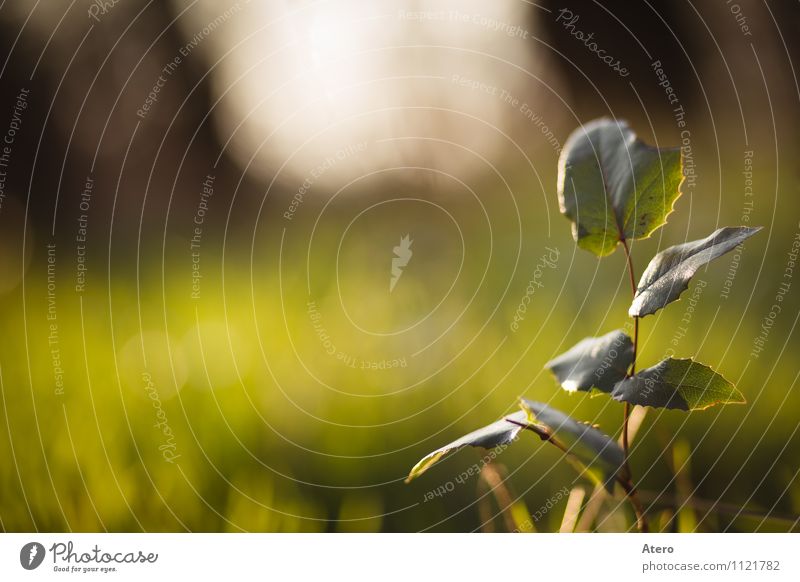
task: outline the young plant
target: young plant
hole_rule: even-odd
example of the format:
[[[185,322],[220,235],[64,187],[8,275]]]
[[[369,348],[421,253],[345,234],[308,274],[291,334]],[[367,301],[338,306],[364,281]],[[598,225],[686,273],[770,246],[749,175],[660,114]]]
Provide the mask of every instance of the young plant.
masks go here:
[[[628,460],[629,450],[628,425],[633,406],[700,411],[717,404],[745,403],[743,395],[726,379],[709,367],[690,359],[667,358],[652,367],[636,372],[639,319],[677,300],[699,268],[732,249],[761,229],[742,226],[721,228],[703,239],[670,247],[653,257],[637,285],[629,241],[647,238],[665,222],[680,194],[683,171],[680,148],[654,148],[639,140],[624,120],[598,119],[579,128],[570,135],[558,161],[558,197],[561,212],[572,222],[572,234],[578,246],[601,257],[611,254],[619,244],[623,246],[633,299],[627,314],[633,319],[633,338],[620,329],[601,336],[586,338],[546,365],[564,390],[605,394],[624,404],[621,445],[595,428],[575,420],[549,406],[522,398],[520,404],[522,410],[465,436],[427,455],[412,468],[405,482],[410,482],[447,454],[468,446],[490,448],[511,443],[525,429],[558,448],[581,466],[584,473],[611,493],[618,483],[630,501],[640,531],[647,531],[647,519],[637,496]]]

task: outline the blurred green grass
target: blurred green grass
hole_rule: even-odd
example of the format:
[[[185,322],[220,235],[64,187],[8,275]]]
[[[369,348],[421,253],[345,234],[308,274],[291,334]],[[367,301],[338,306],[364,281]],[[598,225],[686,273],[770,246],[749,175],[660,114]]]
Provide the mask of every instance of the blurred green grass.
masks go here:
[[[138,281],[131,265],[115,267],[109,277],[95,261],[86,294],[72,293],[68,267],[58,268],[57,319],[65,382],[63,396],[55,393],[47,336],[45,267],[41,256],[30,265],[24,287],[6,293],[0,324],[3,337],[0,491],[0,516],[4,530],[289,531],[466,531],[480,528],[477,477],[457,485],[446,495],[425,502],[425,494],[448,482],[483,456],[470,450],[458,454],[410,485],[401,483],[408,469],[424,454],[512,409],[519,395],[545,401],[616,435],[622,415],[619,403],[562,393],[541,366],[579,339],[623,326],[629,299],[621,252],[601,262],[576,249],[550,191],[519,196],[519,229],[514,205],[498,198],[487,223],[469,202],[448,205],[463,231],[450,230],[442,215],[410,205],[357,224],[340,243],[341,223],[350,213],[334,214],[309,243],[309,223],[296,222],[284,233],[277,219],[258,233],[253,261],[244,249],[230,249],[223,267],[222,255],[205,250],[201,300],[191,300],[186,246],[176,242],[167,249],[165,274],[145,257]],[[757,359],[746,358],[785,265],[785,249],[797,227],[792,214],[761,205],[753,219],[770,233],[748,243],[729,299],[719,299],[730,261],[726,256],[695,278],[706,282],[686,330],[674,348],[677,356],[695,355],[738,383],[750,403],[696,413],[650,412],[632,455],[641,490],[674,494],[671,447],[677,435],[690,446],[694,496],[789,515],[800,514],[798,410],[795,319],[798,298],[791,296],[769,339],[769,349]],[[498,459],[510,475],[508,482],[532,511],[559,489],[576,483],[576,473],[558,454],[526,436]],[[685,198],[658,237],[633,245],[639,273],[659,247],[708,234],[715,226],[714,202]],[[640,365],[657,363],[682,324],[694,284],[681,301],[642,322]],[[788,530],[790,522],[698,513],[701,530]],[[517,333],[508,327],[545,246],[560,250],[558,266],[545,271]],[[406,358],[408,365],[387,370],[355,370],[327,351],[307,307],[311,299],[337,352],[371,362]],[[415,255],[395,295],[387,293],[391,247],[407,232],[413,232]],[[166,439],[141,375],[149,372],[179,458],[169,463],[162,454]],[[535,525],[539,531],[558,530],[562,509],[557,508]],[[719,222],[738,225],[739,203],[732,196]],[[430,312],[411,332],[380,336],[357,331],[352,323],[385,334],[411,325]],[[624,516],[610,517],[606,527],[625,527]],[[517,177],[519,190],[530,190],[523,176]],[[59,260],[62,266],[72,260],[66,249]]]

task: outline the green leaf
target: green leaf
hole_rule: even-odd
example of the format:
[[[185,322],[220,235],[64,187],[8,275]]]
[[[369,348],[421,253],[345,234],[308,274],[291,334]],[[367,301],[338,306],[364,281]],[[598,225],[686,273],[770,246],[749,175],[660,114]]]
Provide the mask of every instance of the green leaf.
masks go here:
[[[406,484],[420,475],[446,455],[467,446],[491,448],[510,443],[515,440],[521,430],[530,429],[543,439],[559,447],[584,468],[588,476],[611,491],[616,476],[624,462],[623,452],[617,443],[592,426],[576,421],[563,413],[542,403],[521,399],[520,404],[523,410],[509,415],[498,421],[471,433],[427,455],[414,466],[406,479]]]
[[[567,392],[598,390],[609,394],[617,382],[624,378],[633,360],[633,343],[630,337],[621,330],[616,330],[602,336],[585,338],[566,352],[547,363],[545,367],[553,373],[560,384]]]
[[[568,139],[559,159],[558,172],[558,193],[561,212],[573,222],[573,236],[579,246],[601,257],[610,254],[621,240],[645,238],[666,222],[666,218],[680,194],[679,187],[683,177],[680,148],[658,148],[649,146],[637,138],[626,122],[603,118],[589,123],[575,130]]]
[[[616,400],[642,406],[683,410],[702,410],[717,404],[745,403],[744,396],[729,381],[706,365],[687,359],[677,359],[669,358],[618,383],[611,395]]]
[[[590,425],[576,421],[565,414],[542,403],[532,401],[522,398],[521,403],[522,409],[528,412],[528,422],[545,428],[547,433],[552,437],[575,459],[585,468],[588,476],[597,483],[601,483],[608,491],[612,492],[615,479],[624,462],[624,454],[619,445],[608,436]]]
[[[472,432],[427,455],[413,467],[405,481],[407,483],[419,476],[446,455],[468,446],[487,448],[492,448],[513,442],[526,423],[527,413],[523,411],[518,411],[502,419],[487,426]],[[508,422],[505,418],[513,419],[517,424]]]
[[[759,231],[763,227],[727,227],[719,229],[704,239],[673,246],[659,253],[651,260],[640,281],[633,301],[629,309],[629,316],[640,317],[654,313],[659,309],[678,299],[680,295],[688,286],[689,281],[699,268],[723,254],[728,252]]]

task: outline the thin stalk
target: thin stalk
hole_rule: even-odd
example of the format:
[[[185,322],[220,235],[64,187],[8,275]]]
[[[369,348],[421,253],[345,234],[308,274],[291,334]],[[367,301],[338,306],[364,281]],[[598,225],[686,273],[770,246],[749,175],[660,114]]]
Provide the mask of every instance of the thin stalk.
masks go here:
[[[625,466],[626,471],[630,474],[629,457],[629,428],[631,409],[630,403],[626,402],[624,404],[622,437]],[[629,377],[635,374],[638,343],[639,317],[634,317],[633,357],[630,370]],[[629,253],[626,253],[628,257],[629,272],[632,272],[632,265]],[[635,285],[632,290],[635,296]],[[627,244],[625,248],[627,251]]]
[[[623,449],[624,453],[626,470],[630,471],[628,463],[629,450],[628,427],[631,408],[629,403],[626,402],[624,408],[623,435]],[[624,249],[632,294],[635,296],[636,288],[634,269],[629,247],[626,238],[621,240]],[[638,317],[634,316],[633,357],[629,376],[635,375],[636,359],[638,348]]]
[[[625,470],[630,478],[630,469],[628,457],[629,457],[629,438],[628,434],[629,430],[630,410],[630,404],[626,401],[624,404],[622,436],[624,459],[624,464]]]
[[[482,480],[493,494],[497,502],[499,510],[502,515],[507,531],[511,532],[519,528],[511,510],[514,503],[512,496],[505,484],[502,477],[496,467],[491,463],[487,463],[481,469],[479,475]]]
[[[638,531],[646,534],[649,530],[643,507],[640,502],[635,488],[629,476],[625,476],[617,474],[614,478],[626,492],[626,496],[630,503],[636,517]],[[548,431],[540,427],[529,424],[519,422],[506,418],[506,421],[530,431],[537,435],[542,440],[552,444],[566,454],[571,452]]]
[[[636,517],[638,530],[642,533],[648,533],[649,529],[647,521],[645,516],[644,509],[640,501],[635,488],[629,479],[620,479],[618,481],[625,491],[633,509]]]
[[[636,494],[636,490],[633,484],[633,477],[629,462],[629,425],[631,410],[631,404],[625,401],[623,415],[622,440],[623,447],[624,469],[628,483],[623,485],[636,514],[639,531],[646,532],[648,528],[644,512]],[[621,241],[625,254],[629,279],[632,294],[635,298],[637,288],[633,263],[629,247],[626,239],[622,236]],[[628,376],[629,377],[635,374],[638,348],[639,318],[634,315],[634,329],[632,362]]]

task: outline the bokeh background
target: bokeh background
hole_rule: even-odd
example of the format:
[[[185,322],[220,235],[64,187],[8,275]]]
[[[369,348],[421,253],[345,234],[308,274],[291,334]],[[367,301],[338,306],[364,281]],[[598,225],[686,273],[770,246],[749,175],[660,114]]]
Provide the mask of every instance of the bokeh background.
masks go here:
[[[565,394],[541,366],[576,341],[624,326],[630,297],[622,251],[602,260],[576,248],[556,200],[556,161],[571,130],[600,115],[626,119],[645,142],[682,147],[693,175],[666,226],[631,249],[638,274],[656,251],[731,224],[763,225],[765,231],[699,273],[681,301],[642,321],[639,366],[657,363],[668,349],[712,365],[741,389],[749,404],[690,413],[648,412],[634,441],[632,463],[654,527],[668,531],[793,531],[800,513],[800,408],[797,322],[800,288],[790,253],[800,231],[800,177],[798,173],[800,6],[796,1],[674,2],[426,1],[47,1],[0,2],[0,172],[0,527],[6,531],[489,531],[627,530],[633,521],[621,498],[592,500],[592,485],[558,454],[527,434],[484,468],[482,452],[465,449],[406,486],[407,470],[425,453],[514,409],[519,395],[541,400],[618,436],[622,407],[609,399]],[[408,234],[413,255],[390,291],[393,249]],[[516,327],[513,318],[527,293],[530,301]],[[615,68],[600,60],[594,49],[619,61]],[[562,524],[568,504],[577,523]],[[769,315],[781,292],[780,313]]]

